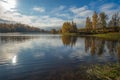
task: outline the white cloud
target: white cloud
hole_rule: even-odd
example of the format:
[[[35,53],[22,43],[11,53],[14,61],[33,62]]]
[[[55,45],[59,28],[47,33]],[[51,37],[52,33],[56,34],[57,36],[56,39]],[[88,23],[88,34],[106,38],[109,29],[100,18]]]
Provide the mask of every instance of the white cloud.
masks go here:
[[[14,11],[14,10],[16,7],[17,1],[15,0],[1,0],[0,3],[2,7],[6,10],[10,11]]]
[[[113,3],[108,3],[110,4],[105,4],[100,7],[100,11],[103,12],[104,12],[109,15],[112,15],[117,12],[120,12],[120,6]]]
[[[43,29],[50,27],[58,27],[58,28],[62,26],[62,24],[67,20],[61,19],[63,18],[58,18],[58,16],[70,18],[70,15],[63,12],[64,13],[61,13],[59,12],[65,9],[65,6],[60,6],[57,8],[53,9],[53,12],[57,11],[56,12],[56,13],[55,17],[50,17],[50,15],[36,16],[33,15],[33,16],[22,14],[16,10],[17,11],[13,11],[9,10],[9,11],[3,8],[5,7],[1,5],[1,1],[0,3],[0,18],[6,20],[13,21],[21,23],[26,24],[37,27],[41,28],[45,28]],[[40,12],[44,12],[46,10],[44,8],[40,7],[34,7],[33,9]],[[58,10],[58,14],[57,12]]]
[[[56,13],[55,15],[58,17],[67,18],[65,19],[69,20],[73,19],[73,16],[69,15],[71,14],[63,13]]]
[[[90,8],[86,5],[81,7],[72,7],[70,8],[63,5],[57,7],[52,9],[49,13],[45,13],[48,15],[45,15],[45,14],[41,16],[39,15],[40,16],[35,15],[31,16],[32,15],[26,15],[19,12],[17,11],[15,4],[16,6],[16,0],[0,0],[0,19],[8,20],[13,21],[19,22],[21,23],[30,25],[41,28],[56,27],[61,27],[64,22],[66,21],[70,21],[72,20],[77,23],[78,27],[80,26],[84,27],[85,23],[85,20],[87,16],[91,17],[92,16],[94,11],[89,9]],[[116,12],[119,12],[120,10],[120,6],[113,3],[109,3],[111,4],[105,4],[101,6],[101,7],[97,10],[101,12],[104,11],[109,15],[111,15]],[[43,7],[35,6],[37,7],[33,7],[32,10],[34,10],[34,11],[42,13],[43,12],[47,12],[45,8]],[[9,6],[11,6],[10,8],[6,7],[5,5]],[[104,0],[100,0],[98,1],[102,1]],[[12,5],[10,4],[11,2],[12,4]],[[4,5],[2,4],[6,4]]]
[[[53,15],[60,18],[63,18],[67,20],[70,20],[74,17],[70,15],[69,12],[69,10],[65,7],[67,6],[60,5],[60,6],[53,9],[50,13],[51,15],[55,14]]]
[[[78,27],[84,27],[85,25],[85,18],[74,18],[73,21],[76,22]]]
[[[116,5],[112,3],[110,4],[105,4],[100,7],[101,11],[104,11],[112,8]]]
[[[41,17],[35,16],[31,16],[20,14],[22,13],[14,12],[15,13],[5,12],[7,13],[3,13],[3,15],[0,15],[0,18],[11,21],[15,21],[21,23],[30,25],[41,28],[54,27],[59,27],[63,25],[61,24],[65,21],[63,19],[54,17],[46,16],[39,16]]]
[[[66,7],[62,5],[52,10],[51,13],[57,13],[64,10],[65,8]]]
[[[76,15],[76,17],[87,17],[88,15],[88,13],[90,17],[93,13],[93,11],[88,9],[88,7],[86,6],[84,6],[79,8],[74,7],[70,8],[70,11]]]
[[[33,24],[38,25],[42,27],[42,28],[51,27],[61,27],[64,21],[63,19],[54,17],[45,16],[41,16],[39,20],[38,18],[35,22],[37,22]]]
[[[39,16],[34,16],[33,14],[33,16],[22,14],[21,13],[17,11],[13,11],[4,9],[4,6],[1,5],[1,1],[0,3],[0,19],[9,20],[9,21],[13,21],[21,23],[26,24],[37,27],[41,28],[54,27],[61,27],[63,22],[64,22],[64,20],[60,18],[54,17],[50,17],[49,15]],[[41,12],[42,12],[46,11],[44,9],[39,7],[40,8],[34,7],[34,10]],[[62,10],[62,7],[61,8]]]
[[[85,6],[78,8],[74,7],[70,8],[70,11],[77,14],[78,13],[82,12],[80,11],[85,11],[87,8],[87,6]]]
[[[39,12],[45,12],[45,8],[41,7],[34,7],[33,10]]]
[[[85,20],[87,16],[91,17],[93,15],[93,11],[89,9],[88,10],[88,6],[84,6],[82,7],[78,7],[80,8],[74,7],[72,7],[69,9],[71,13],[72,12],[74,14],[73,21],[77,23],[78,27],[84,27],[85,25]]]
[[[60,6],[57,8],[55,9],[60,10],[66,9],[65,8],[65,6],[62,5]]]
[[[105,4],[103,5],[99,8],[100,12],[105,12],[108,16],[108,22],[112,17],[112,15],[118,12],[120,12],[120,6],[116,4],[112,3],[108,3],[110,4]]]

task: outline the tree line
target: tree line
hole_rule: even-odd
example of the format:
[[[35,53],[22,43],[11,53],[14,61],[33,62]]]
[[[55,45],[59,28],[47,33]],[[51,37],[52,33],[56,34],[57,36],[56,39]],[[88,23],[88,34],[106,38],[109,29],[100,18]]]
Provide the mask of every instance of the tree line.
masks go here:
[[[51,33],[55,33],[53,34],[58,33],[83,33],[87,34],[88,32],[88,34],[93,33],[99,33],[112,32],[116,32],[120,31],[120,17],[119,13],[114,13],[113,15],[109,15],[112,17],[108,18],[110,17],[104,12],[100,12],[99,14],[95,11],[92,16],[93,17],[86,17],[85,27],[83,28],[77,28],[77,27],[76,23],[72,21],[73,22],[64,22],[61,29],[58,30],[54,29],[51,30]]]
[[[85,28],[81,29],[79,29],[79,32],[83,32],[81,31],[85,32],[89,32],[93,33],[91,32],[95,33],[94,32],[98,33],[103,32],[116,32],[120,31],[120,17],[119,13],[116,13],[112,15],[113,16],[109,19],[107,13],[106,15],[105,12],[102,12],[98,14],[99,13],[94,12],[92,16],[92,20],[89,16],[86,18],[86,21]],[[108,22],[108,18],[109,20]]]
[[[33,27],[23,24],[19,23],[11,24],[4,23],[0,23],[0,31],[1,33],[12,32],[44,32],[44,30],[39,28]]]

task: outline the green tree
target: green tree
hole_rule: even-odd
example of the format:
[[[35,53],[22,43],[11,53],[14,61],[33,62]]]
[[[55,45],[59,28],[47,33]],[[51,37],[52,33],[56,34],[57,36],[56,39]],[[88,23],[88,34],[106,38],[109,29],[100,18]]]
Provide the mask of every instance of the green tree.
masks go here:
[[[108,19],[106,14],[103,12],[102,11],[99,15],[99,23],[100,27],[105,28],[107,23],[106,22],[107,18]]]
[[[93,29],[96,29],[98,21],[98,16],[96,12],[95,11],[92,17],[92,25]]]
[[[119,13],[116,13],[112,15],[112,20],[111,18],[112,26],[113,27],[118,27],[119,26],[119,22],[120,18],[119,17]]]
[[[108,23],[108,27],[114,27],[112,25],[112,21],[110,20]]]

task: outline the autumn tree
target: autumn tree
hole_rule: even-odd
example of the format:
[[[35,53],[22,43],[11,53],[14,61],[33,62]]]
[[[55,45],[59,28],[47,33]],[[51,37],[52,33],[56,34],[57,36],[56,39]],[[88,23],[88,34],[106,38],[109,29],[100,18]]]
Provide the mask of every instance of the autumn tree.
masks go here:
[[[59,28],[58,33],[62,33],[62,29],[60,29]]]
[[[64,22],[63,26],[62,27],[62,33],[76,33],[77,32],[77,28],[76,23],[72,22],[73,23],[68,22]]]
[[[86,29],[91,29],[92,25],[92,23],[89,17],[87,17],[86,20],[86,26],[85,24]]]
[[[64,34],[61,38],[64,45],[67,46],[71,46],[71,47],[75,45],[77,40],[77,37],[75,36],[65,35]]]
[[[96,51],[96,45],[94,37],[92,40],[91,38],[91,50],[90,51],[92,55],[95,55]]]
[[[51,32],[53,34],[57,33],[56,29],[52,29]]]
[[[98,21],[98,16],[96,12],[95,11],[92,17],[92,25],[93,29],[96,29]]]

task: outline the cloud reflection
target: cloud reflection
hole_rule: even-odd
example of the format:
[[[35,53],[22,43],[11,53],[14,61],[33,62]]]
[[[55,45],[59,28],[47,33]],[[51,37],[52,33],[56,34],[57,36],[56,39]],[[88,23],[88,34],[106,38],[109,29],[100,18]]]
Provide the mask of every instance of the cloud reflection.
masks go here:
[[[10,42],[7,40],[6,43],[1,42],[2,44],[0,46],[0,59],[2,59],[2,61],[0,61],[1,64],[3,60],[5,62],[11,60],[12,64],[16,64],[17,62],[17,58],[18,56],[19,60],[25,62],[25,60],[27,61],[35,59],[35,60],[42,59],[57,59],[63,60],[68,59],[72,60],[76,59],[88,61],[98,60],[107,61],[111,59],[109,58],[114,58],[112,59],[116,60],[116,57],[112,55],[108,54],[111,52],[114,54],[117,54],[117,52],[120,52],[118,47],[118,50],[114,49],[113,51],[113,48],[116,48],[118,45],[118,43],[115,44],[115,42],[100,40],[102,39],[90,38],[80,38],[68,36],[40,36],[42,37],[31,39],[27,39],[27,41],[22,41],[16,42],[12,40]],[[116,46],[110,47],[110,44]],[[6,39],[2,39],[5,40],[6,40]],[[120,43],[119,44],[120,46]],[[116,53],[113,53],[114,52]]]

